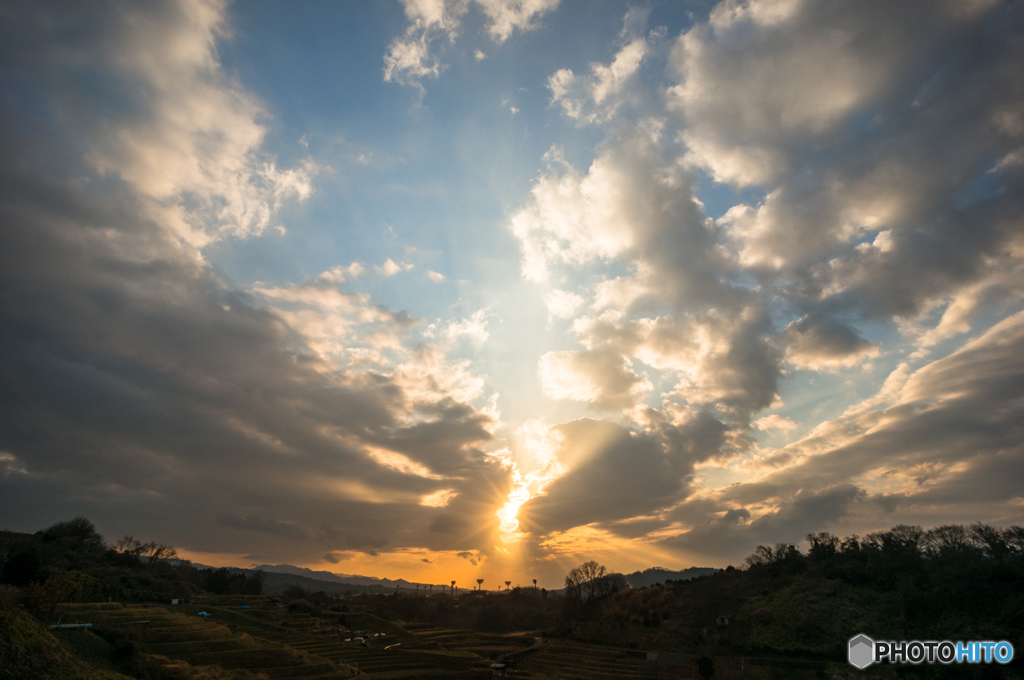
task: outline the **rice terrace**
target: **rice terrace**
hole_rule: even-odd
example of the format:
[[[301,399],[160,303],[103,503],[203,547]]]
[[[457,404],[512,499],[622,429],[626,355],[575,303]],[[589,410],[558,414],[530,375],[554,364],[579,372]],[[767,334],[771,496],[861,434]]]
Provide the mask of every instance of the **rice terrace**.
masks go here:
[[[980,639],[1019,641],[1024,621],[1024,528],[948,525],[927,530],[909,525],[842,539],[825,531],[805,536],[806,553],[791,543],[758,547],[739,568],[651,569],[624,575],[591,561],[570,569],[560,590],[505,584],[504,590],[459,589],[454,585],[369,585],[311,578],[279,564],[277,571],[204,567],[179,558],[173,548],[127,536],[108,546],[89,520],[79,516],[30,535],[0,530],[0,680],[254,680],[350,678],[369,680],[508,677],[584,680],[711,678],[763,680],[860,677],[846,658],[848,630],[867,630],[881,640]],[[1019,677],[1020,658],[1006,665],[922,666],[923,677]],[[904,677],[891,667],[866,670],[874,678]]]

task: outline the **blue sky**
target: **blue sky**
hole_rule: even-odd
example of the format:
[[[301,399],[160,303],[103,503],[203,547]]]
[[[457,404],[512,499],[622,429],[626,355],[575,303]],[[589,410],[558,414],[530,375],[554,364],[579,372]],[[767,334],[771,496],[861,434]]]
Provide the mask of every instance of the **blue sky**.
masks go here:
[[[614,570],[738,563],[760,543],[799,542],[807,532],[864,533],[902,523],[1021,523],[1024,371],[1022,180],[1024,133],[1020,7],[1003,1],[815,4],[806,0],[623,3],[546,0],[411,0],[375,2],[110,2],[13,4],[1,14],[4,199],[0,235],[5,402],[0,424],[0,506],[12,529],[31,530],[82,513],[111,538],[127,532],[166,542],[205,564],[283,563],[439,583],[457,578],[559,584],[568,567],[595,558]]]

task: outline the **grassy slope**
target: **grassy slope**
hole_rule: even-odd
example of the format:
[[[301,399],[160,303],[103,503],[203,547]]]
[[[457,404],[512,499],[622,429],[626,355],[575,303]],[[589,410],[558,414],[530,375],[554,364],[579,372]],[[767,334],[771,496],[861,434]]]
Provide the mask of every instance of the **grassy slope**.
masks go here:
[[[59,643],[39,621],[20,609],[2,609],[0,613],[0,680],[22,680],[29,678],[36,680],[127,680],[127,676],[92,665],[73,655]]]

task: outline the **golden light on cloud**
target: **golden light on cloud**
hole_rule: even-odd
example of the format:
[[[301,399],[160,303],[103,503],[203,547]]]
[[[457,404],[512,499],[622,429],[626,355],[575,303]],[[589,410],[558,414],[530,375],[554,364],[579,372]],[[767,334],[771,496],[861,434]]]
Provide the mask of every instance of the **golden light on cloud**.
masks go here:
[[[540,545],[550,556],[550,558],[563,565],[566,570],[577,563],[589,559],[594,559],[606,565],[614,571],[628,572],[646,568],[652,565],[674,564],[679,561],[680,555],[649,540],[624,538],[613,534],[609,531],[588,525],[551,533],[544,538]]]
[[[516,454],[506,448],[492,455],[498,458],[503,466],[512,470],[512,485],[507,500],[497,511],[502,539],[507,542],[517,541],[525,535],[519,531],[519,513],[521,506],[531,498],[542,494],[546,485],[566,472],[555,454],[562,441],[561,434],[547,426],[542,420],[534,419],[526,422],[515,431]],[[520,463],[533,469],[524,475],[520,469]]]
[[[423,497],[420,501],[420,505],[437,508],[447,506],[451,500],[455,498],[458,494],[454,489],[443,489]]]
[[[506,503],[496,513],[500,522],[500,529],[506,540],[514,540],[522,535],[518,531],[519,524],[518,515],[520,507],[533,496],[528,486],[518,469],[513,469],[513,484]]]
[[[368,447],[367,454],[375,461],[383,466],[390,468],[403,474],[413,475],[436,480],[444,479],[444,477],[437,475],[431,471],[425,466],[413,460],[402,454],[380,448]]]

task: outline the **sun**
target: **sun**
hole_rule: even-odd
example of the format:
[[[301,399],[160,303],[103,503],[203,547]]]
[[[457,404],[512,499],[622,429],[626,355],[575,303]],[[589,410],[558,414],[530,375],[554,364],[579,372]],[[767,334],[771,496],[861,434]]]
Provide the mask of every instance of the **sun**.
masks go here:
[[[507,541],[517,540],[523,536],[518,530],[519,526],[518,513],[521,506],[532,497],[528,484],[518,469],[513,470],[512,485],[507,501],[496,513],[499,520],[503,539]]]

